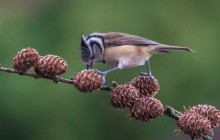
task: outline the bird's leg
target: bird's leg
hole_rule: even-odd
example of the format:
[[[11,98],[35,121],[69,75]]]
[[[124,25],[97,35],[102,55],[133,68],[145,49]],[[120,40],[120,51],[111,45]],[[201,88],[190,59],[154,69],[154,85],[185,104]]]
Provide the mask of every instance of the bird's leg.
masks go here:
[[[107,74],[115,70],[119,69],[119,67],[118,67],[111,69],[103,72],[97,69],[92,69],[95,71],[103,75],[102,80],[102,85],[106,84],[105,83],[105,78]]]
[[[150,77],[152,81],[154,81],[154,77],[153,77],[151,72],[149,60],[147,61],[148,73],[141,72],[141,75],[148,76]]]

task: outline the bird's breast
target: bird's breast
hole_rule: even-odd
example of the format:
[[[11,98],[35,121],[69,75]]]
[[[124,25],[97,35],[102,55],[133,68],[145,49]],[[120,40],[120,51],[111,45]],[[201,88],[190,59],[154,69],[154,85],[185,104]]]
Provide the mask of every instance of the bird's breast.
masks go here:
[[[106,47],[105,50],[104,59],[106,63],[107,64],[116,67],[118,66],[122,68],[135,67],[135,66],[144,65],[145,63],[150,57],[152,55],[146,46],[140,46],[128,45],[124,45],[122,46],[110,47]]]

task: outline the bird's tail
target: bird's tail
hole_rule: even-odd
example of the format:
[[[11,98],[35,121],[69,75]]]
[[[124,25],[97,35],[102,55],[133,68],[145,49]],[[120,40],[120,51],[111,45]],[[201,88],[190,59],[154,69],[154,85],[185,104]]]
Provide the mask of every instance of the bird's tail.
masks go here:
[[[161,45],[153,47],[153,51],[156,53],[158,53],[163,52],[161,53],[168,52],[170,50],[185,51],[194,52],[196,52],[191,49],[186,47],[173,46],[165,45]]]

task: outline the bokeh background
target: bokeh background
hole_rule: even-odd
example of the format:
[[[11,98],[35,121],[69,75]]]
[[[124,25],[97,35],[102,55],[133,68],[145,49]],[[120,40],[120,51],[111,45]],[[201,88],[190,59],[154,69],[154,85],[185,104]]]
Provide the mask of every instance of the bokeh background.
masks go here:
[[[165,105],[169,105],[183,112],[183,106],[191,106],[199,104],[210,104],[216,106],[219,110],[220,88],[219,40],[220,32],[220,1],[206,1],[202,0],[186,1],[177,1],[169,0],[165,1],[141,0],[94,0],[90,1],[86,0],[0,0],[0,63],[5,67],[11,67],[12,59],[16,54],[20,50],[27,47],[32,47],[37,49],[41,55],[54,54],[58,55],[66,59],[69,65],[68,72],[61,77],[68,78],[86,68],[79,56],[80,36],[82,32],[86,35],[93,32],[108,32],[112,31],[128,33],[148,38],[164,44],[168,44],[191,47],[197,53],[178,52],[167,54],[156,55],[151,58],[151,65],[153,74],[159,81],[161,85],[161,89],[156,97]],[[108,92],[101,91],[91,94],[84,94],[77,91],[72,85],[64,84],[54,84],[52,81],[40,79],[36,80],[33,78],[0,72],[0,140],[7,140],[123,140],[127,139],[144,140],[148,139],[161,140],[191,139],[189,137],[178,133],[176,123],[169,118],[165,116],[151,122],[142,122],[130,119],[128,110],[123,111],[111,108],[108,98]],[[121,84],[128,82],[135,77],[142,71],[146,72],[146,66],[141,66],[133,68],[114,71],[107,76],[107,84],[114,80]],[[112,68],[101,64],[96,64],[95,67],[103,71]],[[220,129],[216,129],[214,139],[220,139]]]

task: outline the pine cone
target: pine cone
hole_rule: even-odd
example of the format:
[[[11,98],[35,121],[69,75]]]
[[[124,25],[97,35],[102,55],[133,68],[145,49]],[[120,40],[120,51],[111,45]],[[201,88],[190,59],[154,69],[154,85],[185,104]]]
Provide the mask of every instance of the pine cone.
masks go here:
[[[137,89],[131,85],[126,84],[124,85],[120,85],[116,87],[117,88],[111,90],[109,99],[111,104],[114,108],[127,108],[127,107],[129,108],[133,106],[135,99],[139,98],[139,93]]]
[[[190,109],[186,112],[194,113],[194,112],[199,114],[203,116],[204,117],[205,117],[211,122],[212,128],[218,127],[220,123],[220,111],[213,106],[207,105],[198,105],[197,107],[195,106],[191,108],[188,108]]]
[[[91,70],[85,70],[83,71],[82,71],[76,74],[76,78],[75,76],[73,83],[76,88],[81,92],[88,93],[94,92],[100,90],[102,86],[103,78],[102,80],[103,75],[95,71]]]
[[[152,80],[150,77],[151,76],[146,76],[142,75],[138,77],[133,79],[131,82],[131,84],[139,90],[139,93],[145,95],[149,97],[154,97],[157,93],[158,92],[160,87],[159,83],[157,79],[154,79],[154,83]]]
[[[13,59],[13,64],[12,62],[14,69],[15,69],[20,72],[25,72],[31,68],[34,67],[38,60],[40,56],[37,50],[36,50],[32,48],[25,48],[27,49],[23,49],[19,52],[18,53]]]
[[[68,65],[67,64],[66,60],[65,60],[62,58],[58,56],[52,55],[48,55],[44,56],[40,57],[40,58],[35,68],[36,73],[37,73],[43,76],[55,77],[65,73],[67,70]]]
[[[205,136],[207,136],[212,130],[210,121],[202,116],[196,113],[186,113],[181,116],[179,116],[179,121],[178,119],[177,124],[182,132],[185,134],[189,134],[191,137],[195,138],[199,138]]]
[[[131,117],[132,117],[139,120],[144,121],[150,121],[156,119],[156,118],[161,116],[162,114],[163,116],[164,108],[160,101],[154,98],[150,97],[143,96],[143,97],[136,100],[135,99],[134,106],[131,110]]]

